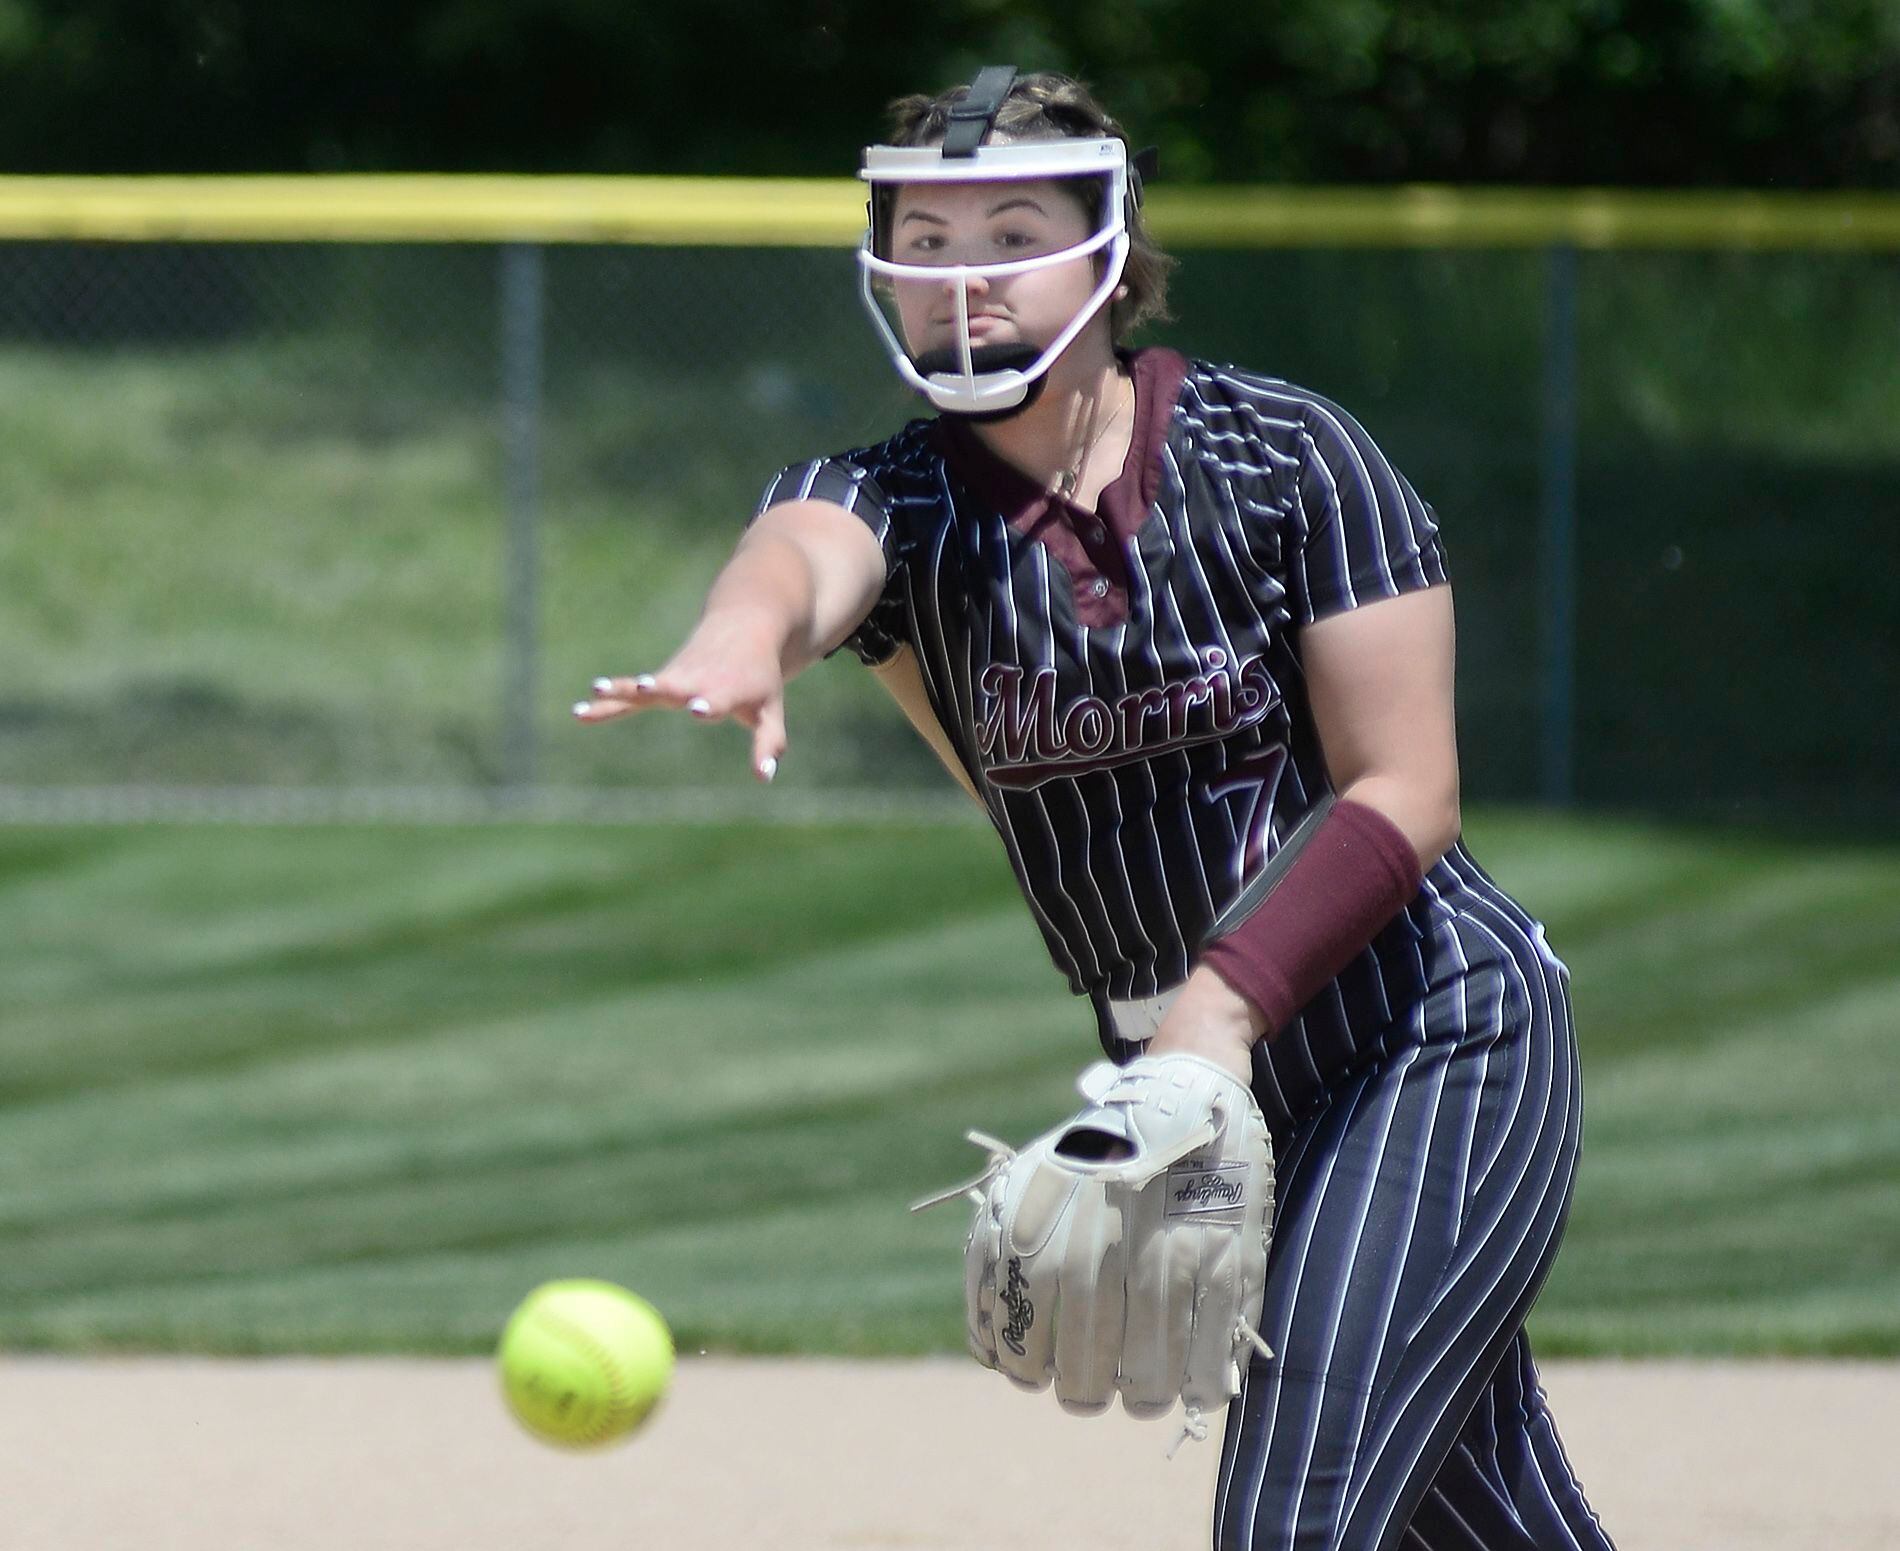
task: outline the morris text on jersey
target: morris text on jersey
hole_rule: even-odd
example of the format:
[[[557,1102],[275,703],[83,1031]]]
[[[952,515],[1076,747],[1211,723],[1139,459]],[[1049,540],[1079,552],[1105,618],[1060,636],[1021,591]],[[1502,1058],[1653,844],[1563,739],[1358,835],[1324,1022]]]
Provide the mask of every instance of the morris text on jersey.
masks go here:
[[[989,782],[999,787],[1021,789],[1154,757],[1160,753],[1220,739],[1265,720],[1280,702],[1280,693],[1259,654],[1230,670],[1226,653],[1217,647],[1206,652],[1204,672],[1109,698],[1089,693],[1059,702],[1056,669],[1047,666],[1031,672],[1013,663],[991,663],[978,677],[982,707],[977,739]]]

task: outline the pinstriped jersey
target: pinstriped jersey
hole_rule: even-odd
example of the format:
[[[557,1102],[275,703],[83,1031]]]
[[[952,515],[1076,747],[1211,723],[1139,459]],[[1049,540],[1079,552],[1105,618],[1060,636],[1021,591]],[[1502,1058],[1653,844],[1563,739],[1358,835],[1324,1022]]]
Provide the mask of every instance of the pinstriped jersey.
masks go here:
[[[1298,633],[1315,620],[1446,580],[1435,516],[1354,419],[1320,396],[1279,380],[1147,349],[1129,358],[1137,403],[1128,461],[1091,511],[1033,485],[954,417],[913,422],[881,445],[790,466],[770,481],[759,508],[803,497],[831,501],[862,518],[880,541],[888,566],[884,594],[848,644],[873,663],[911,646],[939,721],[985,802],[1052,957],[1077,992],[1115,1000],[1156,996],[1186,978],[1208,926],[1328,786],[1303,688]],[[1324,1046],[1359,1048],[1372,1033],[1414,1015],[1432,984],[1499,951],[1465,923],[1473,908],[1506,915],[1519,942],[1535,927],[1458,848],[1432,869],[1418,898],[1274,1043],[1302,1047],[1317,1064]]]

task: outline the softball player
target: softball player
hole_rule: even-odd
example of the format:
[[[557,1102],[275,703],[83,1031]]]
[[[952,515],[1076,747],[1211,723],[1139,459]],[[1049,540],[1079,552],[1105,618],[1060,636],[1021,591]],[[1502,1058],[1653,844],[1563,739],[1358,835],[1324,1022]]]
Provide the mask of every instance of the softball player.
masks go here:
[[[1547,1411],[1522,1326],[1559,1243],[1577,1164],[1580,1094],[1564,972],[1535,921],[1487,876],[1459,840],[1451,597],[1434,517],[1353,418],[1318,395],[1270,377],[1116,343],[1163,307],[1167,265],[1140,224],[1141,161],[1088,93],[1061,77],[986,70],[969,89],[896,103],[896,143],[866,151],[872,218],[861,260],[864,298],[901,374],[940,411],[876,446],[796,465],[777,474],[687,643],[655,673],[600,680],[575,715],[592,723],[659,706],[751,726],[756,774],[770,781],[785,749],[784,681],[842,644],[873,664],[993,822],[1054,962],[1093,1004],[1108,1053],[1192,1051],[1249,1080],[1272,1130],[1280,1182],[1258,1357],[1229,1411],[1213,1522],[1217,1547],[1604,1551],[1610,1543],[1579,1490]]]

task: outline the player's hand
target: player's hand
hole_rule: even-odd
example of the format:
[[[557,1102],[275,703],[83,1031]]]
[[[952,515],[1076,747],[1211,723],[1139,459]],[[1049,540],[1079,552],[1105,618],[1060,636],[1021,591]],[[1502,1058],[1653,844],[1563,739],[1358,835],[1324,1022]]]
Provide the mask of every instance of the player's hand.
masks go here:
[[[1189,976],[1146,1049],[1147,1055],[1192,1054],[1214,1062],[1249,1086],[1253,1076],[1253,1046],[1266,1031],[1258,1012],[1251,1003],[1210,970],[1202,967]]]
[[[762,781],[772,781],[787,744],[784,719],[784,674],[769,632],[743,617],[709,614],[678,651],[660,670],[627,677],[604,677],[594,680],[591,698],[573,706],[575,720],[591,725],[654,709],[679,709],[706,723],[730,719],[752,729],[752,762],[755,775]]]

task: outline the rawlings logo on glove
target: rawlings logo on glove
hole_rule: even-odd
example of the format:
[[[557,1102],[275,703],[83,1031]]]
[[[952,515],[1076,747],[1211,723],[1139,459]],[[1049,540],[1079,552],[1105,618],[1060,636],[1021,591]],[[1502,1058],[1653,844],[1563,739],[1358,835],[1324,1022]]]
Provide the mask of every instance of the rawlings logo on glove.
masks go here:
[[[1034,1322],[1034,1308],[1026,1293],[1020,1259],[1012,1256],[1008,1268],[1008,1282],[1000,1298],[1010,1316],[1002,1332],[1002,1339],[1010,1351],[1020,1356],[1026,1352],[1023,1343],[1024,1335]]]
[[[1169,1216],[1175,1216],[1242,1206],[1245,1196],[1245,1170],[1239,1166],[1210,1169],[1197,1164],[1186,1170],[1172,1170],[1169,1175]],[[1177,1177],[1183,1182],[1175,1185]]]
[[[1227,1071],[1197,1056],[1178,1054],[1138,1058],[1125,1067],[1096,1063],[1078,1081],[1089,1107],[1019,1151],[978,1132],[969,1136],[991,1153],[990,1166],[976,1179],[917,1205],[917,1210],[965,1195],[978,1206],[965,1255],[969,1347],[978,1360],[1028,1389],[1053,1388],[1066,1410],[1094,1415],[1118,1395],[1133,1416],[1158,1416],[1183,1401],[1190,1434],[1205,1437],[1205,1414],[1226,1405],[1239,1391],[1241,1363],[1249,1349],[1267,1350],[1253,1326],[1260,1314],[1273,1213],[1273,1164],[1266,1124],[1250,1091]]]

